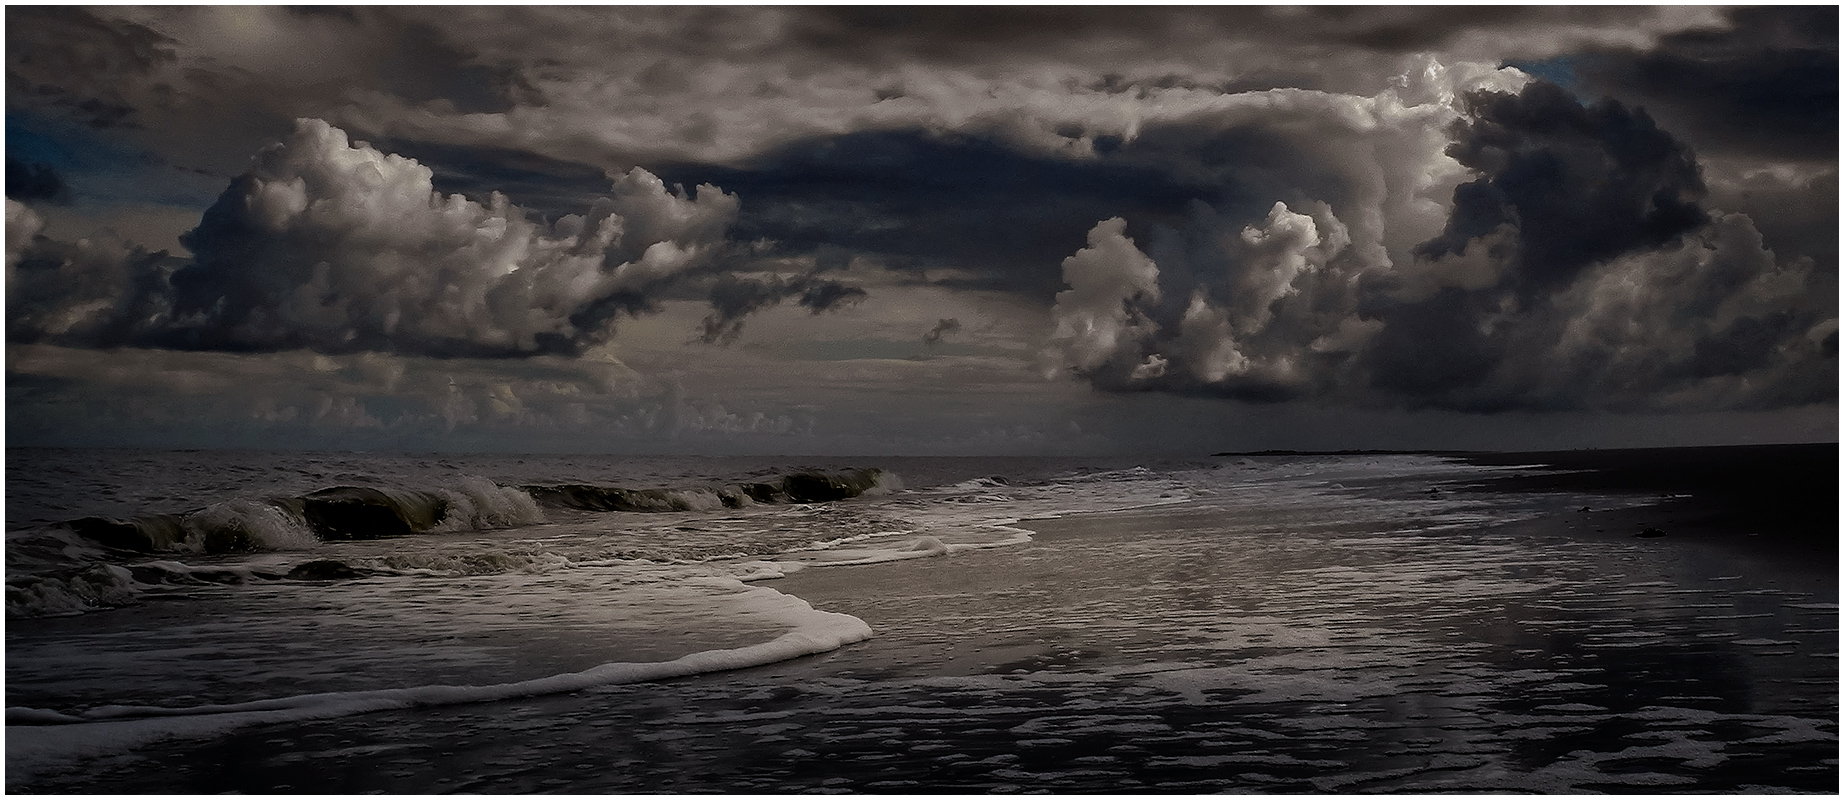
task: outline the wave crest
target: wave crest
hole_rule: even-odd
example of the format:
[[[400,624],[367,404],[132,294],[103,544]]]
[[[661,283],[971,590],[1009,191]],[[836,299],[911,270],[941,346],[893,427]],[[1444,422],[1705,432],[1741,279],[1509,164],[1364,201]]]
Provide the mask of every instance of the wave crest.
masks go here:
[[[530,493],[468,476],[451,487],[430,490],[337,485],[301,496],[266,500],[231,500],[186,513],[144,515],[125,520],[91,516],[63,524],[86,541],[113,549],[144,553],[173,552],[214,554],[263,550],[301,550],[319,541],[385,538],[433,531],[450,532],[526,526],[546,521]]]
[[[444,531],[458,531],[519,527],[543,523],[546,519],[531,494],[518,488],[501,486],[484,478],[463,478],[457,487],[440,491],[447,504],[447,511],[434,529]]]
[[[96,564],[82,570],[58,574],[10,578],[6,585],[6,613],[9,618],[19,618],[73,615],[102,609],[132,605],[139,602],[140,592],[130,572],[123,567],[105,564]]]
[[[743,507],[759,503],[810,503],[835,501],[866,495],[884,494],[902,488],[901,481],[895,474],[875,468],[834,473],[811,471],[793,473],[774,481],[746,483],[699,489],[641,489],[583,484],[534,485],[523,487],[538,503],[553,507],[592,511],[649,512],[698,511]]]

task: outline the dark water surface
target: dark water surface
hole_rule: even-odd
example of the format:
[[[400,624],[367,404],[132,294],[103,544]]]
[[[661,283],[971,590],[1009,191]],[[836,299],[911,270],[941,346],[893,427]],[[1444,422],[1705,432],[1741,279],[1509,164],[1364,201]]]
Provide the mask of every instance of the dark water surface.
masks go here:
[[[958,791],[1161,792],[1835,792],[1837,788],[1837,565],[1790,551],[1774,525],[1753,529],[1742,515],[1644,496],[1541,491],[1542,473],[1525,474],[1526,485],[1479,489],[1480,475],[1461,469],[1328,469],[1289,483],[1258,459],[1230,460],[1200,479],[1186,502],[1026,522],[1032,541],[935,557],[804,571],[759,584],[867,622],[877,635],[833,651],[745,670],[505,701],[253,726],[223,737],[150,744],[90,761],[84,770],[8,787],[13,791],[354,792]],[[1636,539],[1649,526],[1668,535]]]

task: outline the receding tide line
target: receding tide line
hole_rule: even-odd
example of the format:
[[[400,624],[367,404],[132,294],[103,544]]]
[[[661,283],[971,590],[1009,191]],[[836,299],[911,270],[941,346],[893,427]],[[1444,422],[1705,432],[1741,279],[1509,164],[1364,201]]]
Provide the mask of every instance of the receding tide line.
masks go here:
[[[146,706],[104,706],[77,715],[20,707],[7,709],[6,770],[8,783],[16,785],[85,757],[115,753],[163,739],[208,737],[251,725],[331,718],[389,710],[477,703],[572,692],[599,686],[651,681],[758,666],[829,651],[872,637],[872,629],[856,616],[815,610],[807,602],[792,598],[805,610],[796,629],[766,643],[739,648],[703,651],[665,662],[610,662],[581,671],[517,682],[480,686],[435,685],[392,689],[311,694],[250,702],[173,708]],[[760,586],[747,591],[790,597]]]

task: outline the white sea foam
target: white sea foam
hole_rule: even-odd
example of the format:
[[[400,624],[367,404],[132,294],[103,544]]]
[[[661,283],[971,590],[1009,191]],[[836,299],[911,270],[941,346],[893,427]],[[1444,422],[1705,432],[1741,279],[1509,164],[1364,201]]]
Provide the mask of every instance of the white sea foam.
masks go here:
[[[177,707],[151,706],[105,706],[74,714],[24,707],[8,708],[7,765],[9,780],[22,781],[69,765],[81,758],[122,751],[159,740],[217,735],[249,725],[339,717],[385,710],[485,702],[578,691],[598,686],[640,682],[752,667],[832,650],[871,637],[872,629],[857,617],[812,609],[806,602],[764,587],[748,587],[732,580],[712,578],[741,592],[740,605],[794,629],[756,645],[700,651],[662,662],[609,662],[585,670],[508,683],[485,685],[429,685],[365,691],[329,692],[246,702]]]
[[[138,572],[142,583],[164,583],[188,580],[201,580],[211,582],[251,581],[262,578],[273,579],[282,577],[282,571],[266,569],[256,563],[235,563],[223,565],[198,566],[178,561],[163,559],[130,564],[130,572]]]
[[[140,587],[127,569],[116,565],[98,564],[72,574],[28,576],[9,580],[6,586],[6,611],[9,618],[62,616],[130,605],[140,601]]]
[[[777,578],[811,567],[834,567],[859,566],[925,558],[948,556],[966,551],[1007,547],[1032,541],[1031,531],[997,524],[987,526],[981,532],[982,538],[969,541],[945,542],[936,535],[924,535],[907,538],[878,537],[888,544],[874,547],[860,537],[849,546],[834,545],[823,548],[805,548],[787,553],[772,561],[754,560],[732,566],[741,579],[752,581]]]
[[[531,496],[523,490],[513,487],[502,486],[483,478],[468,476],[439,491],[448,504],[447,512],[435,529],[439,531],[455,531],[518,527],[542,523],[546,518]]]
[[[897,636],[874,652],[837,654],[791,684],[779,670],[659,687],[609,688],[553,705],[594,711],[530,716],[532,742],[574,741],[585,719],[650,697],[689,765],[711,763],[732,722],[754,726],[743,742],[810,759],[849,743],[980,765],[993,780],[1073,792],[1153,771],[1183,778],[1160,788],[1397,791],[1406,787],[1570,791],[1669,785],[1678,769],[1648,763],[1636,774],[1620,758],[1707,765],[1727,754],[1836,741],[1834,720],[1622,706],[1628,685],[1588,668],[1547,662],[1540,641],[1567,639],[1578,654],[1614,644],[1621,664],[1673,645],[1769,663],[1835,658],[1835,640],[1776,626],[1788,617],[1816,627],[1837,608],[1811,594],[1672,596],[1680,576],[1658,573],[1654,546],[1615,541],[1527,543],[1487,532],[1480,523],[1554,511],[1563,500],[1425,489],[1481,472],[1433,457],[1270,460],[1099,471],[981,463],[945,477],[920,463],[918,487],[831,503],[730,505],[705,489],[669,489],[675,510],[634,513],[555,508],[531,518],[504,485],[740,486],[786,473],[778,465],[739,477],[690,466],[630,473],[490,473],[498,483],[443,476],[316,474],[313,485],[445,485],[449,513],[437,530],[388,540],[309,542],[304,550],[163,557],[127,566],[175,575],[172,585],[129,587],[174,598],[160,630],[140,634],[101,616],[91,638],[9,637],[9,669],[37,680],[8,686],[14,698],[82,697],[114,708],[23,699],[9,713],[9,785],[25,788],[55,771],[165,737],[214,735],[243,725],[528,696],[758,664],[835,647],[870,635],[862,620],[818,612],[800,599],[746,584],[808,570],[887,564],[876,572],[949,575],[951,591],[867,582],[861,615]],[[1645,732],[1533,771],[1505,753],[1547,739],[1588,733],[1614,719]],[[1106,516],[1047,535],[1015,559],[956,556],[1032,542],[1021,520],[1189,502],[1172,514]],[[401,747],[450,715],[397,715],[349,722]],[[360,579],[263,580],[312,561],[359,569]],[[711,712],[738,692],[776,699],[792,687],[811,699],[759,703],[769,712]],[[940,663],[943,674],[912,680],[863,677],[865,659],[888,673]],[[1003,584],[1057,563],[1064,580]],[[1709,700],[1677,687],[1659,703],[1697,705]],[[1350,763],[1352,772],[1331,777],[1317,761]],[[998,753],[986,740],[1011,741],[1029,753]],[[1372,492],[1377,478],[1398,480],[1393,494]],[[908,648],[899,668],[883,647]],[[1531,697],[1508,714],[1497,701]],[[1743,740],[1721,732],[1760,727]],[[108,607],[79,597],[75,610]]]
[[[403,657],[412,651],[438,657],[442,651],[420,641],[439,641],[444,628],[463,634],[482,622],[494,626],[543,617],[543,607],[582,609],[584,626],[599,624],[643,636],[658,612],[689,620],[734,615],[719,598],[738,589],[799,604],[795,633],[765,644],[741,648],[717,648],[676,659],[652,662],[613,662],[588,670],[488,686],[428,686],[325,692],[300,697],[187,707],[129,706],[89,710],[70,726],[35,728],[8,752],[15,774],[24,774],[83,752],[104,752],[165,736],[202,735],[256,722],[325,717],[385,708],[502,698],[759,664],[835,647],[869,636],[868,628],[854,618],[814,611],[802,601],[743,584],[815,566],[848,566],[927,558],[1030,541],[1030,532],[1011,526],[1023,512],[1044,514],[1072,508],[1105,510],[1172,496],[1169,480],[1158,486],[1096,482],[1086,488],[1053,482],[1024,490],[1025,503],[1002,509],[944,510],[930,499],[961,490],[921,491],[922,504],[903,507],[901,519],[889,519],[830,504],[725,509],[716,491],[673,490],[674,503],[688,510],[659,514],[568,514],[568,524],[547,524],[529,494],[482,478],[447,479],[438,494],[447,511],[433,532],[394,540],[319,542],[283,510],[264,503],[227,500],[196,516],[200,523],[240,526],[269,548],[305,548],[370,579],[318,584],[316,605],[355,626],[388,618],[417,633],[396,650],[383,643],[348,649],[346,674],[390,674],[360,661]],[[202,565],[160,560],[140,565],[177,578],[277,578],[297,564],[252,561],[226,556]],[[518,598],[534,609],[530,614],[505,606],[484,616],[461,609],[468,601],[440,581],[480,577],[502,582],[516,575],[544,583],[507,583],[479,598]],[[132,599],[133,583],[123,570],[116,594],[79,582],[77,601],[45,589],[25,605],[34,614],[55,606],[77,612]],[[754,550],[752,543],[785,537],[793,538],[775,554],[729,563],[715,561],[727,540]],[[625,548],[602,543],[611,536],[632,536],[667,546],[654,562],[619,557]],[[894,473],[884,472],[864,503],[886,495],[899,506],[910,496]],[[585,604],[583,590],[599,581],[606,587],[660,587]],[[244,627],[239,635],[251,642],[294,635],[283,624],[272,630]],[[53,720],[60,710],[17,710],[14,722]],[[140,662],[156,682],[162,657],[157,650],[143,650]],[[389,581],[417,578],[438,582],[407,594]],[[284,599],[290,582],[265,581],[266,592]],[[209,647],[207,638],[172,651],[182,661],[189,647]],[[672,586],[715,592],[704,596],[666,590]],[[815,541],[810,532],[828,530],[842,535]],[[386,491],[401,504],[421,499]],[[260,616],[236,625],[273,625]],[[24,587],[10,587],[9,600]]]
[[[350,559],[349,565],[356,568],[412,575],[447,576],[483,576],[517,572],[540,573],[578,566],[565,556],[538,548],[485,547],[464,549],[407,549],[401,552]]]
[[[184,518],[187,534],[185,551],[200,552],[213,531],[240,531],[248,536],[256,548],[272,550],[300,550],[312,548],[319,541],[301,519],[272,504],[246,499],[237,499],[213,504]]]

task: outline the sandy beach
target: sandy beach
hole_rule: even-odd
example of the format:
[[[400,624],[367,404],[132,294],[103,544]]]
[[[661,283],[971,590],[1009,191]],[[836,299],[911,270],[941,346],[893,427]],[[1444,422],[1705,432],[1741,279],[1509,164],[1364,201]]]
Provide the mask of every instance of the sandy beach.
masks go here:
[[[4,790],[11,793],[1414,793],[1839,793],[1839,5],[1188,6],[14,5],[7,7]]]
[[[251,728],[227,738],[154,745],[101,762],[85,774],[8,787],[15,792],[194,792],[1115,791],[1432,792],[1834,791],[1836,786],[1836,573],[1833,565],[1753,543],[1772,532],[1733,526],[1734,517],[1684,503],[1596,509],[1533,493],[1544,509],[1509,525],[1383,531],[1351,518],[1221,496],[1174,506],[1024,521],[1036,538],[1025,545],[886,564],[806,570],[762,585],[869,623],[876,636],[832,652],[748,670],[521,700]],[[1388,503],[1429,493],[1422,483],[1396,482],[1342,490],[1356,502]],[[1451,487],[1440,493],[1464,504],[1469,491]]]

